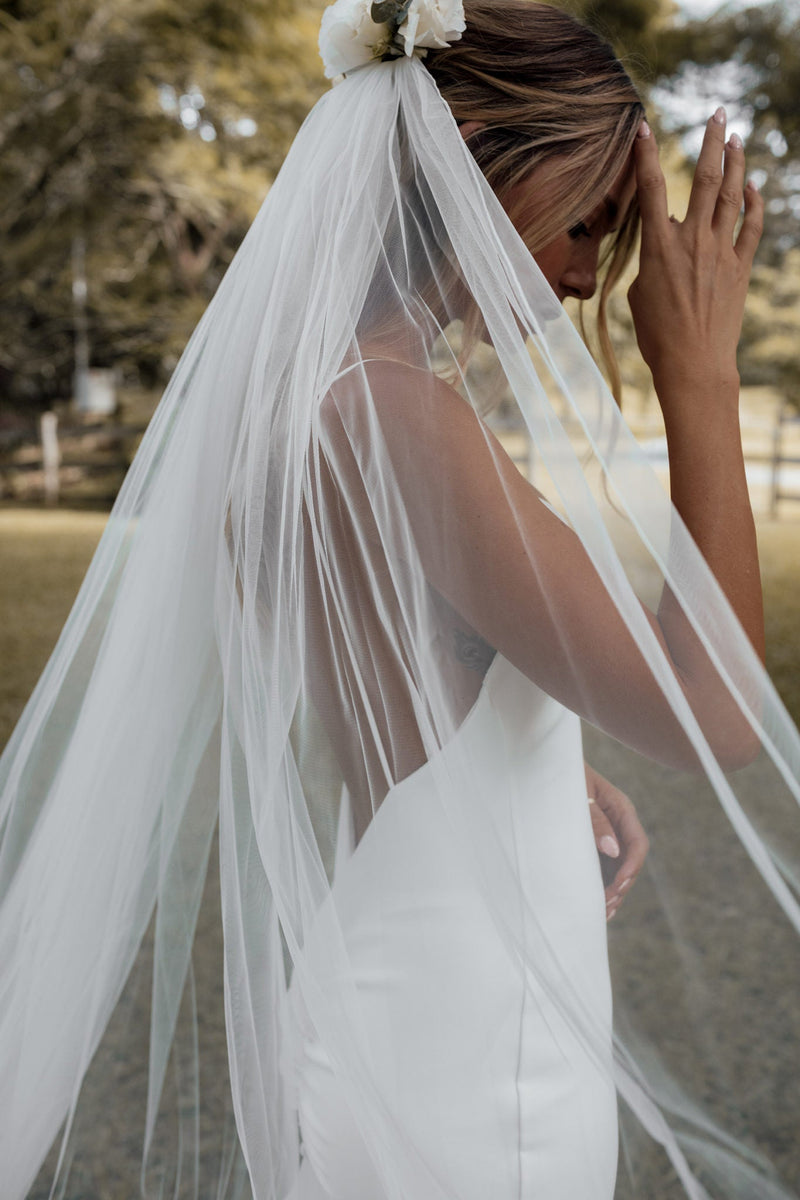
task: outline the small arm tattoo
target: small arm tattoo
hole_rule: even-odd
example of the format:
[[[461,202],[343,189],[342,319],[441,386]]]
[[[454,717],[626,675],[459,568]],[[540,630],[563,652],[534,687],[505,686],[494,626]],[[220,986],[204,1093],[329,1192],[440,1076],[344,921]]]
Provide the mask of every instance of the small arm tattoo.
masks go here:
[[[462,630],[453,629],[456,660],[469,669],[474,670],[485,676],[496,653],[495,649],[483,638],[476,633],[467,633]]]

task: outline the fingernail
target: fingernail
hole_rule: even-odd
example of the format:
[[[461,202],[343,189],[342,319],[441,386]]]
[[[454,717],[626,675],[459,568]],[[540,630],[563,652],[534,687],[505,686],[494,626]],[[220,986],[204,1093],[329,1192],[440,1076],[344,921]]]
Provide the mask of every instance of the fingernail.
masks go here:
[[[613,858],[617,858],[620,852],[618,842],[610,835],[604,835],[600,840],[598,844],[600,850],[607,856]]]
[[[719,124],[725,124],[726,118],[726,111],[723,106],[719,106],[713,115],[713,120]]]
[[[631,878],[627,878],[621,882],[618,886],[618,891],[621,892],[625,890],[630,887],[631,883],[633,882]]]
[[[749,179],[746,185],[747,189],[757,193],[759,190],[758,185],[751,179]]]
[[[730,148],[737,151],[743,149],[743,143],[741,138],[737,133],[733,133],[730,138],[728,144]]]
[[[647,138],[652,134],[648,122],[645,120],[641,120],[637,133],[637,137],[642,138]]]

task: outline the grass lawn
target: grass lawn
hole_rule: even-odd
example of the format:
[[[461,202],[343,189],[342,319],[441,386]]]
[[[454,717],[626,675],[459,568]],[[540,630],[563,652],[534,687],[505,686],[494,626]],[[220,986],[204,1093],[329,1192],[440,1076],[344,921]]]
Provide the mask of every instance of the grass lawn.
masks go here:
[[[88,512],[0,509],[0,515],[0,705],[0,744],[4,744],[54,645],[106,522],[103,514]],[[800,722],[800,522],[764,522],[758,527],[765,595],[768,669],[794,720]]]
[[[769,522],[759,526],[759,541],[762,577],[764,588],[768,670],[781,696],[796,724],[800,725],[800,522],[787,523]]]
[[[5,743],[51,652],[70,609],[106,521],[106,514],[86,512],[0,509],[0,745]]]

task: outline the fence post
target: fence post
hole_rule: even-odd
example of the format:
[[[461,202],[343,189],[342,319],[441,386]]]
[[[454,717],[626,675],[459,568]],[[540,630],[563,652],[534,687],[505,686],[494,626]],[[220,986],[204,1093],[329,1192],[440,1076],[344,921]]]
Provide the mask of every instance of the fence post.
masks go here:
[[[783,406],[781,402],[776,413],[772,437],[771,476],[769,510],[770,517],[774,518],[777,513],[782,440]]]
[[[46,504],[50,506],[57,505],[59,496],[59,472],[60,456],[57,432],[58,417],[54,412],[44,412],[40,418],[40,431],[42,447],[42,453],[44,484],[44,499]]]
[[[800,466],[800,456],[788,452],[784,445],[784,439],[787,427],[800,425],[800,413],[784,398],[778,410],[773,430],[772,471],[770,497],[770,516],[776,517],[779,501],[785,499],[800,501],[800,492],[789,490],[781,486],[781,469],[785,466]]]

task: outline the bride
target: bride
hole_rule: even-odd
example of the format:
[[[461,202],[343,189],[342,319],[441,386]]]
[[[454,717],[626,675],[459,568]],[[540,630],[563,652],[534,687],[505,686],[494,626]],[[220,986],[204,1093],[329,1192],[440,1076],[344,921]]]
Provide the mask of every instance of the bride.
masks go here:
[[[748,913],[772,962],[797,963],[800,741],[765,675],[757,554],[738,429],[737,341],[763,207],[721,109],[709,120],[684,222],[669,217],[656,146],[632,84],[606,44],[563,12],[528,0],[337,1],[323,16],[321,53],[335,85],[309,115],[266,202],[186,351],[135,460],[63,635],[2,759],[0,882],[0,1169],[6,1196],[120,1194],[343,1200],[796,1196],[768,1159],[782,1139],[763,1117],[765,1086],[783,1117],[799,1115],[790,1054],[798,1020],[788,1003],[767,1004],[739,955]],[[561,302],[590,299],[603,268],[597,332],[614,382],[605,301],[630,256],[641,223],[641,257],[630,300],[640,350],[652,372],[668,435],[672,504],[660,488]],[[613,1017],[606,923],[641,864],[646,841],[625,798],[583,763],[581,722],[658,765],[652,858],[643,922],[619,947]],[[532,438],[536,487],[520,473],[496,434],[510,415]],[[623,852],[605,897],[587,790],[612,820],[595,826]],[[667,815],[682,772],[694,795],[676,864]],[[730,1033],[730,1005],[752,1033],[744,1049]],[[718,852],[726,867],[704,890],[703,864]],[[142,1182],[119,1182],[132,1157]],[[225,948],[213,941],[220,904]]]

